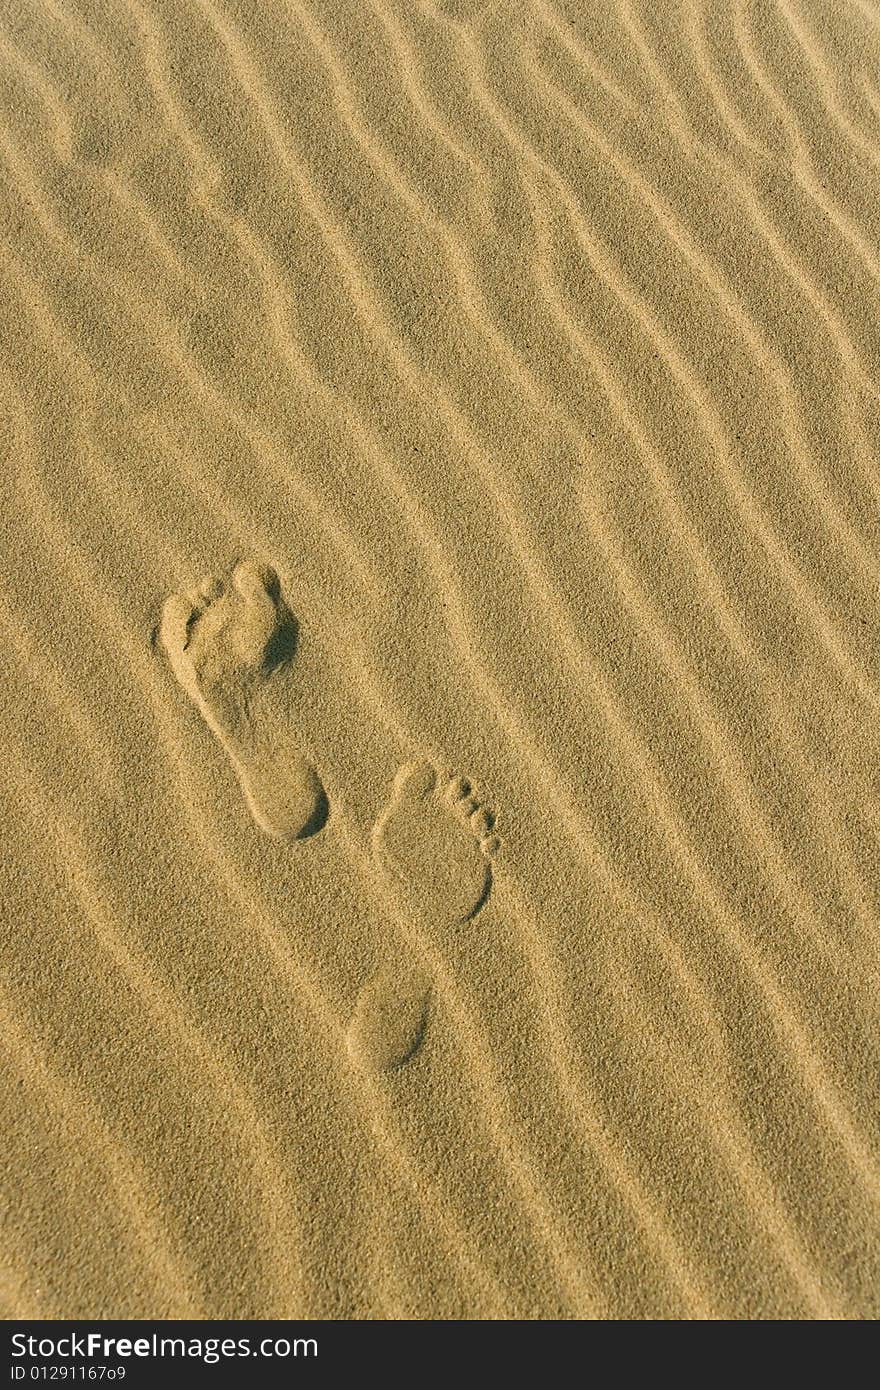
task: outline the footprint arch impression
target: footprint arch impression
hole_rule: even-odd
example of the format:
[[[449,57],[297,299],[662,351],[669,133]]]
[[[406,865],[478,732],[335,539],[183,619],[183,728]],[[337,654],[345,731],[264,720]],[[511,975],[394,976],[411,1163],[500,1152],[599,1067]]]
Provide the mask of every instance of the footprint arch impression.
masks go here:
[[[170,596],[164,605],[158,636],[172,671],[227,754],[255,822],[267,835],[291,841],[317,832],[327,820],[328,800],[316,771],[299,751],[288,729],[286,712],[278,708],[278,685],[297,653],[298,624],[282,593],[279,577],[272,568],[245,560],[224,578],[207,577],[194,590]]]
[[[494,813],[473,795],[471,785],[464,777],[442,777],[430,762],[418,761],[403,768],[396,778],[388,806],[377,821],[373,834],[373,849],[381,868],[403,886],[419,915],[429,920],[433,929],[451,928],[475,917],[488,899],[492,882],[491,861],[501,844],[494,830]],[[347,1034],[348,1051],[361,1067],[375,1073],[395,1071],[412,1058],[421,1045],[428,1024],[431,986],[428,976],[403,960],[388,962],[361,991]]]

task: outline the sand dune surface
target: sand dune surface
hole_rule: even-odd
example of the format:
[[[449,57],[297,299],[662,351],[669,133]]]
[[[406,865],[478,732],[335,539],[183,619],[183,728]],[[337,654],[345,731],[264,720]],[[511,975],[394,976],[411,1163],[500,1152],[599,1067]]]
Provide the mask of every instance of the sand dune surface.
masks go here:
[[[2,929],[3,1311],[6,1317],[863,1319],[880,1313],[880,1027],[880,9],[874,0],[524,0],[21,0],[0,9],[0,405]]]

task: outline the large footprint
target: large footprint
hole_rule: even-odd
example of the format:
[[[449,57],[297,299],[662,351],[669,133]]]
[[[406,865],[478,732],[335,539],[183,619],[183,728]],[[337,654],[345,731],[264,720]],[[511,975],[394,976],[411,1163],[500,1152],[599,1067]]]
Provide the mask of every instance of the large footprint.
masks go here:
[[[274,714],[266,695],[273,678],[293,660],[299,627],[283,596],[276,571],[249,561],[239,564],[227,579],[207,578],[192,592],[172,595],[164,605],[158,636],[173,673],[227,753],[237,775],[253,819],[268,835],[293,840],[317,832],[327,819],[327,799],[319,777],[297,749],[281,718]]]
[[[389,805],[380,817],[373,832],[374,853],[382,868],[403,884],[415,908],[435,926],[448,928],[472,919],[486,903],[492,884],[491,860],[499,847],[492,811],[473,796],[470,783],[462,777],[441,777],[431,763],[421,760],[402,769],[395,781]],[[413,965],[390,962],[362,989],[347,1033],[349,1053],[364,1068],[375,1073],[395,1070],[414,1055],[423,1040],[428,1016],[431,981]]]

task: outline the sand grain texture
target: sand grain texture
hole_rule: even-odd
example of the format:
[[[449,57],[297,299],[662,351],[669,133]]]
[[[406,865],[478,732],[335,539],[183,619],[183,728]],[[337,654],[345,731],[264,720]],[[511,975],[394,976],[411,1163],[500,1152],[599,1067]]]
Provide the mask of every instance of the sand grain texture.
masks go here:
[[[461,0],[20,0],[0,12],[0,433],[3,1058],[4,1311],[8,1317],[872,1318],[880,1311],[878,935],[880,898],[880,8],[874,1],[540,0],[482,5]]]

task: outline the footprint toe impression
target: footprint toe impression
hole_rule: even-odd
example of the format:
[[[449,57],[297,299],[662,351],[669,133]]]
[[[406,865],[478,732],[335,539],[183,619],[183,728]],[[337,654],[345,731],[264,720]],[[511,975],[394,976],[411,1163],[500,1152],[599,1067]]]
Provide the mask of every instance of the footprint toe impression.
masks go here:
[[[482,807],[477,807],[470,816],[470,825],[475,835],[480,838],[488,834],[494,824],[494,816],[489,809],[484,806]]]
[[[486,901],[492,881],[489,854],[498,849],[495,843],[483,849],[495,817],[475,798],[470,781],[460,776],[441,777],[431,763],[422,760],[405,767],[395,780],[389,805],[378,821],[374,834],[374,849],[381,863],[406,885],[415,901],[437,923],[462,923],[475,915]]]

